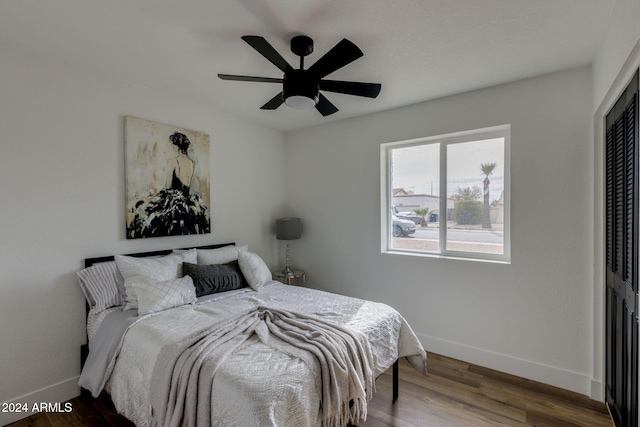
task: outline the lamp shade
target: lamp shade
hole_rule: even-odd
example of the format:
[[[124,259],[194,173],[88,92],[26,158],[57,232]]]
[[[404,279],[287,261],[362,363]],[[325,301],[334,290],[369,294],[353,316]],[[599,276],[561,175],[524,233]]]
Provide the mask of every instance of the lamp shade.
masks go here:
[[[276,239],[281,240],[295,240],[300,239],[301,235],[301,222],[300,218],[294,218],[289,217],[285,218],[276,218]]]

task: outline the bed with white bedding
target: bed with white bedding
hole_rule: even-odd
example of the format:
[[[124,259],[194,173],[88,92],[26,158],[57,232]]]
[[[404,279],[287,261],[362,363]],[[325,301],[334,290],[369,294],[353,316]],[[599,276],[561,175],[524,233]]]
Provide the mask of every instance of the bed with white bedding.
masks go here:
[[[417,370],[426,372],[426,361],[424,349],[406,321],[397,311],[387,305],[299,287],[284,285],[267,277],[268,270],[259,257],[243,248],[226,246],[220,249],[200,249],[183,256],[199,265],[221,265],[237,261],[240,273],[250,286],[231,287],[194,298],[188,293],[194,288],[201,291],[192,278],[181,271],[158,274],[159,257],[141,270],[157,277],[132,278],[125,265],[125,286],[116,285],[118,296],[111,299],[122,304],[103,309],[108,303],[101,303],[91,296],[87,278],[79,276],[91,308],[88,322],[89,354],[78,383],[96,396],[104,389],[109,392],[117,410],[139,426],[172,425],[168,418],[158,417],[159,412],[166,416],[166,405],[158,403],[158,396],[172,396],[168,403],[176,425],[204,423],[217,426],[299,426],[344,425],[366,419],[366,402],[374,390],[373,380],[402,357],[406,357]],[[205,353],[198,353],[189,359],[204,360],[203,365],[189,366],[189,387],[185,392],[176,380],[185,377],[185,372],[165,370],[169,351],[200,331],[202,336],[217,332],[231,319],[242,318],[260,311],[280,314],[305,330],[306,337],[320,337],[306,322],[319,322],[333,332],[333,328],[363,341],[361,357],[351,357],[351,364],[360,374],[350,383],[365,390],[364,410],[354,412],[353,399],[334,378],[343,371],[344,360],[333,361],[333,371],[327,369],[321,358],[307,356],[300,348],[322,340],[311,339],[305,345],[282,345],[280,340],[258,333],[248,332],[217,362],[211,374],[207,374]],[[139,307],[130,309],[128,292],[137,294]],[[168,298],[154,295],[163,286],[173,287]],[[337,396],[337,400],[349,398],[351,405],[333,404],[331,399]],[[208,393],[206,410],[196,394]],[[194,266],[183,258],[184,268]],[[177,263],[176,254],[165,255]],[[170,360],[172,367],[185,363]],[[173,275],[175,279],[160,280]]]

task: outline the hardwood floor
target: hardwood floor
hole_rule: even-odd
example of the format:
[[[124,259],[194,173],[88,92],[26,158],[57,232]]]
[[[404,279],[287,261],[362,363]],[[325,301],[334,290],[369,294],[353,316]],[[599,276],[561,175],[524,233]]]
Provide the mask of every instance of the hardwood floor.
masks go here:
[[[369,406],[368,420],[359,427],[395,426],[399,427],[422,426],[426,427],[479,426],[517,426],[608,427],[613,426],[604,405],[581,395],[445,357],[428,353],[428,376],[422,376],[403,360],[400,364],[400,395],[395,404],[391,404],[391,369],[376,381],[377,391]],[[40,413],[12,424],[11,427],[63,427],[106,426],[129,427],[134,425],[116,413],[109,399],[106,395],[99,399],[83,399],[79,397],[71,400],[74,410],[70,413]]]
[[[391,375],[389,371],[377,380],[377,392],[370,404],[368,418],[360,427],[397,426],[475,426],[539,426],[586,427],[613,426],[605,405],[582,395],[434,354],[428,353],[428,376],[419,375],[405,360],[400,362],[400,395],[395,404],[391,405]]]

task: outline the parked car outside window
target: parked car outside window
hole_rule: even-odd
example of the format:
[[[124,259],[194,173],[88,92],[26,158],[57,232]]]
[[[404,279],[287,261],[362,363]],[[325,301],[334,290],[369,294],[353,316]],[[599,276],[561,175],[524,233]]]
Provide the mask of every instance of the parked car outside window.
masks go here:
[[[393,237],[405,237],[416,232],[416,224],[412,221],[404,219],[398,218],[396,215],[392,215],[393,225]]]

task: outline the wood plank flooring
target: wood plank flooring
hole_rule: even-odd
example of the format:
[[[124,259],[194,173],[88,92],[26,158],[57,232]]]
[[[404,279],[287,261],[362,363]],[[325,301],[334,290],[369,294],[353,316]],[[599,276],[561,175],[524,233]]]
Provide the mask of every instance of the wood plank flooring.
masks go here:
[[[380,427],[385,426],[408,427],[414,426],[435,427],[529,426],[546,427],[613,427],[604,404],[581,395],[438,355],[428,353],[428,375],[422,376],[403,360],[400,364],[400,395],[395,404],[391,403],[392,384],[391,369],[376,381],[377,392],[369,405],[368,420],[359,427]],[[84,399],[79,397],[71,400],[74,410],[70,413],[40,413],[12,424],[11,427],[73,427],[98,426],[131,427],[132,423],[117,414],[107,395],[99,399]]]

